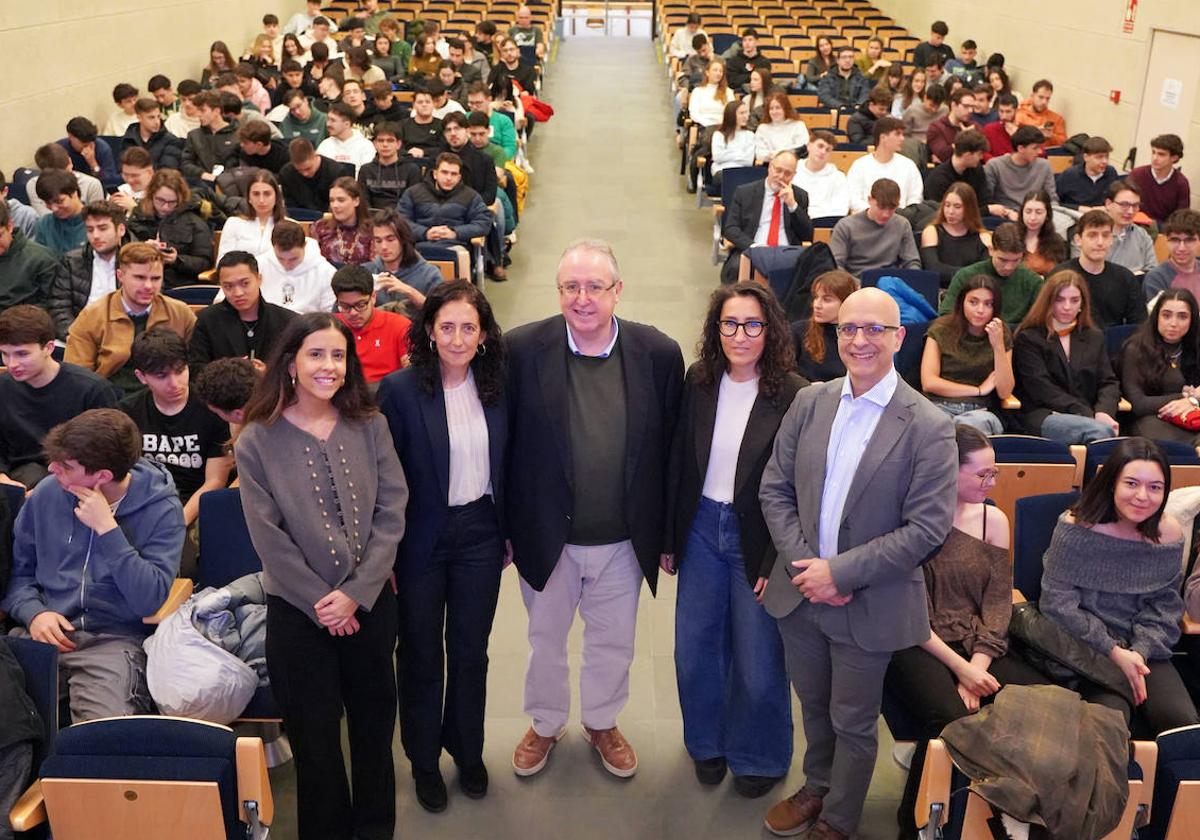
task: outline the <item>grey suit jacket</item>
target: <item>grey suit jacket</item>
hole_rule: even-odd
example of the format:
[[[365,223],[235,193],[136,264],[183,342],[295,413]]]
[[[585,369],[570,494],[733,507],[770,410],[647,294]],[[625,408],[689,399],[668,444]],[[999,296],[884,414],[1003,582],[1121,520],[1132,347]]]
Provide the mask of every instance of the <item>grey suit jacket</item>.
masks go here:
[[[847,606],[806,605],[822,611],[822,626],[829,620],[831,630],[848,622],[855,644],[868,651],[893,651],[920,644],[930,636],[922,563],[943,543],[951,528],[956,500],[957,451],[951,419],[901,380],[864,452],[847,497],[839,534],[837,555],[827,558],[838,592],[854,596]],[[762,510],[778,552],[763,604],[773,617],[784,618],[804,602],[791,577],[797,573],[790,561],[818,557],[820,512],[828,443],[839,402],[843,378],[801,389],[782,422],[759,490]],[[846,617],[835,622],[834,610],[846,610]]]

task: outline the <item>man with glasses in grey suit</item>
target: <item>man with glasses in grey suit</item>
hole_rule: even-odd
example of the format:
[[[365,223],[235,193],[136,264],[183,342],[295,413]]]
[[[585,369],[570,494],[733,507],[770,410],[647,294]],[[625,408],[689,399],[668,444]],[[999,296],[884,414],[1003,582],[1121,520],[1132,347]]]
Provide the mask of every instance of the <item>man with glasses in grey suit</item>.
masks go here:
[[[850,295],[839,310],[838,350],[848,376],[802,389],[783,420],[759,490],[762,507],[778,556],[763,597],[766,610],[778,620],[790,678],[801,702],[806,744],[803,787],[768,812],[765,827],[778,836],[804,835],[808,840],[844,840],[856,831],[876,760],[877,728],[885,672],[893,651],[924,642],[930,636],[922,562],[942,544],[951,527],[956,497],[957,458],[952,420],[897,376],[892,359],[905,338],[896,303],[883,291],[867,287]]]

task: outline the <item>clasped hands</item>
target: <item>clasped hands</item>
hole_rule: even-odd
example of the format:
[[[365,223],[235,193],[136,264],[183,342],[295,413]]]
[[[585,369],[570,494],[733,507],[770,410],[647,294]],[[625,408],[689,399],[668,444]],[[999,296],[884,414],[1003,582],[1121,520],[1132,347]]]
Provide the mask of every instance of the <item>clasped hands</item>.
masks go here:
[[[356,601],[339,590],[334,590],[314,604],[314,610],[319,621],[333,636],[345,636],[352,635],[361,628],[355,614],[359,606]]]
[[[801,572],[792,577],[792,582],[806,599],[813,603],[839,607],[851,602],[853,595],[841,595],[835,585],[828,560],[819,557],[793,561],[792,566]]]

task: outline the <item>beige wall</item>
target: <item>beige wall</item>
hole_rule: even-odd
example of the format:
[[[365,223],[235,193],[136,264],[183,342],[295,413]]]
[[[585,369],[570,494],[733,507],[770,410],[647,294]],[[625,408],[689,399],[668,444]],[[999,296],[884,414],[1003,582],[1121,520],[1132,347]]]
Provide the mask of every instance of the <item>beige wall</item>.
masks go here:
[[[88,116],[101,128],[114,107],[110,93],[115,83],[127,81],[146,94],[146,81],[155,73],[164,73],[175,83],[185,78],[198,78],[212,40],[225,40],[236,58],[261,28],[261,15],[272,10],[284,22],[296,11],[304,10],[303,0],[271,0],[259,3],[234,0],[27,0],[0,0],[0,55],[4,56],[3,82],[0,86],[0,166],[8,175],[16,166],[31,165],[36,146],[65,136],[65,122],[74,115]]]
[[[1124,34],[1122,27],[1127,0],[1008,0],[986,3],[975,0],[872,0],[875,6],[922,39],[927,37],[930,23],[940,18],[950,26],[949,42],[956,50],[963,39],[972,38],[980,45],[981,61],[992,52],[1003,52],[1015,88],[1028,96],[1033,81],[1046,76],[1056,85],[1052,107],[1064,115],[1069,132],[1106,136],[1116,149],[1114,164],[1118,165],[1134,142],[1145,80],[1151,32],[1155,28],[1200,36],[1200,4],[1195,0],[1141,0],[1133,33]],[[1200,197],[1200,96],[1195,89],[1183,94],[1197,104],[1189,124],[1174,127],[1185,143],[1184,170],[1192,184],[1194,197]],[[1110,90],[1121,90],[1120,104],[1109,102]],[[1148,163],[1149,149],[1139,149],[1138,163]],[[1193,61],[1200,62],[1200,47]]]

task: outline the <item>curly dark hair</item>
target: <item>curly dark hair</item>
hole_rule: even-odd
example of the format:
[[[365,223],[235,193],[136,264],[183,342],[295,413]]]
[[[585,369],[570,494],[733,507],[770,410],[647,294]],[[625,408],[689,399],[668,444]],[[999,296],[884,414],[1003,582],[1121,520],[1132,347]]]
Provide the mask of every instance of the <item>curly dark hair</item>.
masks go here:
[[[471,365],[481,404],[494,405],[502,393],[505,375],[505,348],[500,327],[495,320],[490,304],[482,292],[469,281],[452,281],[434,285],[426,295],[425,303],[412,322],[409,334],[409,365],[417,370],[422,388],[431,395],[434,391],[436,379],[440,376],[440,360],[431,336],[440,308],[454,301],[464,301],[476,309],[480,326],[486,337],[481,347],[483,351],[472,360]]]
[[[772,290],[753,282],[741,282],[731,285],[721,286],[712,294],[697,348],[699,373],[696,384],[710,392],[717,387],[728,365],[721,343],[718,325],[723,307],[733,297],[752,297],[761,308],[766,326],[764,351],[758,363],[761,392],[772,398],[778,394],[785,377],[795,366],[795,356],[791,331],[784,311]]]

